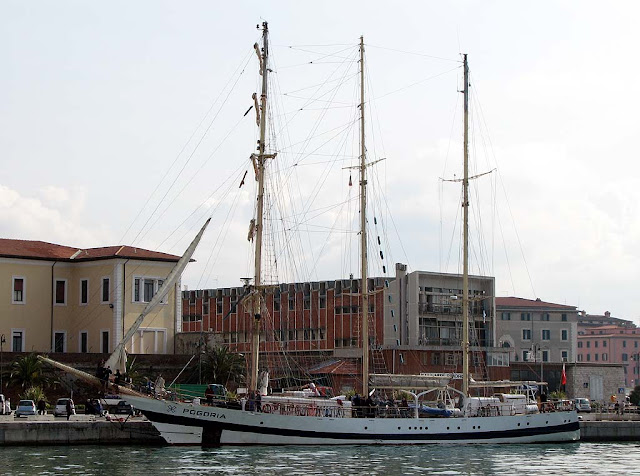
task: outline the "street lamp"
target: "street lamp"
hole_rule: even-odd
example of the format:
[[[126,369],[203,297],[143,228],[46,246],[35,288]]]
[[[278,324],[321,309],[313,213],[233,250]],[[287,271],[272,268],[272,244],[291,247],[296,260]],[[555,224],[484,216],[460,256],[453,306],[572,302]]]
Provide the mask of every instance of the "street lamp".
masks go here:
[[[2,360],[3,350],[3,345],[6,341],[5,336],[3,333],[1,336],[0,334],[0,393],[2,392],[2,388],[3,384],[2,377],[3,364]]]

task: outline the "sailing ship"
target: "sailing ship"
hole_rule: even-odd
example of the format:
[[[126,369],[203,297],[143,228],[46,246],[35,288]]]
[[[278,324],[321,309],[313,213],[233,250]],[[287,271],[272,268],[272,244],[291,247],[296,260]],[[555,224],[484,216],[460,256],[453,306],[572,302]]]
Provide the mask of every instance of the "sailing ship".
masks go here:
[[[259,108],[259,137],[257,153],[252,155],[257,179],[257,203],[254,227],[255,247],[253,284],[247,284],[245,301],[254,311],[248,391],[250,398],[239,402],[224,399],[183,401],[156,392],[155,396],[144,395],[125,387],[120,388],[127,401],[142,412],[154,425],[168,444],[213,446],[222,445],[300,445],[471,443],[521,443],[575,441],[579,439],[579,425],[576,411],[540,412],[531,395],[497,394],[491,397],[473,397],[469,387],[479,387],[482,383],[470,381],[469,363],[468,196],[468,63],[464,54],[464,150],[463,207],[464,212],[463,253],[463,284],[462,385],[460,390],[450,386],[452,375],[385,375],[369,373],[368,303],[367,248],[366,231],[367,167],[364,127],[364,39],[360,37],[360,153],[358,169],[360,177],[360,246],[362,330],[362,394],[365,398],[378,390],[401,390],[413,396],[412,406],[405,402],[398,408],[392,405],[383,412],[370,412],[358,402],[340,398],[319,398],[317,388],[287,396],[267,395],[268,373],[258,373],[261,321],[267,288],[261,277],[262,258],[265,163],[276,155],[267,153],[265,145],[269,64],[268,24],[264,21],[262,28],[262,48],[255,47],[259,55],[262,81]],[[171,286],[171,279],[180,275],[204,231],[206,223],[165,283],[163,292],[159,292],[114,351],[108,363],[113,368],[123,367],[126,358],[125,343],[141,324],[144,316]],[[420,398],[436,390],[444,408],[431,409],[420,406]],[[99,384],[96,378],[43,357],[46,361],[83,379]],[[498,382],[502,387],[510,383]]]

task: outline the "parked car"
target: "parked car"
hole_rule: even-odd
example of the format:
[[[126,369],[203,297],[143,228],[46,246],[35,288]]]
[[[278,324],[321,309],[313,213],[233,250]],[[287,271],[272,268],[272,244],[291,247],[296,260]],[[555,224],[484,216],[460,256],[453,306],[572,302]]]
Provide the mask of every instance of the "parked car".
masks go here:
[[[67,416],[67,402],[71,399],[71,414],[74,415],[75,413],[75,406],[72,399],[67,398],[61,398],[57,400],[54,410],[54,416]]]
[[[575,407],[577,412],[587,412],[587,413],[591,412],[591,407],[589,399],[585,398],[577,398],[573,401],[575,402]]]
[[[128,403],[125,401],[120,401],[115,408],[114,411],[115,414],[119,414],[134,415],[135,411],[133,407]]]
[[[36,406],[33,400],[20,400],[15,413],[16,417],[26,416],[31,415],[36,415]]]
[[[104,416],[106,413],[99,399],[90,399],[85,404],[85,414],[91,414],[95,415]]]

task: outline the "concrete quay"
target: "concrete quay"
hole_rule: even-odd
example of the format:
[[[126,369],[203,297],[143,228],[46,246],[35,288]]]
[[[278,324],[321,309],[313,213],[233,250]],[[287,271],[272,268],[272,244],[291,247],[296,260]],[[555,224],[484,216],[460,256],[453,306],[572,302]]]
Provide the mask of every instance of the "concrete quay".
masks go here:
[[[127,445],[131,444],[160,445],[164,442],[157,431],[148,420],[141,418],[131,418],[126,421],[113,420],[109,421],[102,417],[75,415],[68,420],[63,417],[56,418],[50,415],[15,418],[11,416],[0,416],[0,446],[19,445],[82,445],[86,444],[103,445]]]

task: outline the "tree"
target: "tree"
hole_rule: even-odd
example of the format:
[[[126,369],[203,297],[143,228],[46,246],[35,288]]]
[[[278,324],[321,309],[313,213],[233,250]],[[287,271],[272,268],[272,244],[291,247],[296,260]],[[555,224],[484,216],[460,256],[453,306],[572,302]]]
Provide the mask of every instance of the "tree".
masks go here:
[[[630,400],[631,404],[636,405],[636,406],[640,404],[640,385],[637,385],[634,389],[630,394]]]
[[[37,357],[36,353],[31,353],[14,361],[11,366],[11,371],[9,379],[10,383],[20,386],[22,389],[26,389],[30,387],[36,387],[48,384],[50,381],[50,377],[43,369],[42,363]]]
[[[217,383],[227,386],[229,382],[242,383],[245,373],[245,360],[242,355],[230,352],[226,346],[219,346],[207,351],[202,362],[203,370],[203,374],[206,379],[211,379],[206,383]]]
[[[26,400],[33,400],[37,404],[41,400],[47,402],[47,398],[42,387],[36,386],[38,387],[30,387],[25,390],[25,392],[20,395],[20,398]]]

